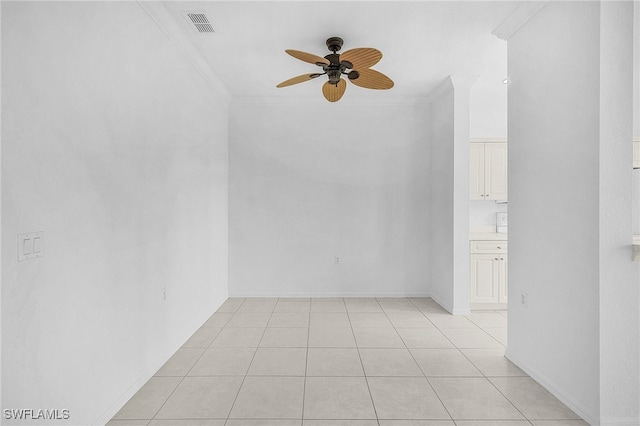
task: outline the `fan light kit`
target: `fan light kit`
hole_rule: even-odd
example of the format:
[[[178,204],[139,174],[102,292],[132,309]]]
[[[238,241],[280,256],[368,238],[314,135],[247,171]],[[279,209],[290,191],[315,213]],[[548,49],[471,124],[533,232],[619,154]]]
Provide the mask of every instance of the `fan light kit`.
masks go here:
[[[342,49],[343,41],[341,37],[332,37],[326,40],[327,47],[332,53],[322,57],[312,54],[296,50],[285,50],[288,54],[300,60],[322,67],[323,72],[306,74],[294,77],[275,86],[280,88],[308,81],[327,74],[328,79],[322,87],[322,93],[329,102],[335,102],[341,99],[346,89],[346,81],[341,77],[345,75],[354,84],[364,88],[380,90],[386,90],[394,87],[394,82],[388,77],[382,73],[369,68],[378,63],[382,57],[382,53],[378,50],[373,48],[357,48],[348,50],[341,54],[335,53]]]

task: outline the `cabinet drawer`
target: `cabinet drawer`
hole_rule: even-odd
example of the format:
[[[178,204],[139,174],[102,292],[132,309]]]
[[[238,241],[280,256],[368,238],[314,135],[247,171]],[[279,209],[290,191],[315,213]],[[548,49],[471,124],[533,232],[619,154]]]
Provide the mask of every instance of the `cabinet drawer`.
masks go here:
[[[507,241],[470,241],[470,253],[507,253]]]

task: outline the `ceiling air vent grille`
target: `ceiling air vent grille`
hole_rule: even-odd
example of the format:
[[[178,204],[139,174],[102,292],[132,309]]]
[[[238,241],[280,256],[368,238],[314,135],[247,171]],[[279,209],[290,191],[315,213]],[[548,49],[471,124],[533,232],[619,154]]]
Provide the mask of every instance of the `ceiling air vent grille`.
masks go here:
[[[214,29],[204,12],[184,12],[184,15],[188,22],[192,24],[198,33],[215,33]]]

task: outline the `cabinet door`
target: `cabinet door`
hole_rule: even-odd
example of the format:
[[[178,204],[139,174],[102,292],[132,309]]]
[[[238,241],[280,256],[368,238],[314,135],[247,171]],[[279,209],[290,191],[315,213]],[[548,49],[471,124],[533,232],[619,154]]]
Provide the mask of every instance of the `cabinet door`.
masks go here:
[[[484,199],[489,200],[507,200],[507,143],[485,143],[484,156],[485,169]]]
[[[498,279],[499,303],[508,303],[508,287],[507,283],[508,277],[508,270],[507,255],[500,254],[499,257]]]
[[[478,254],[470,256],[470,303],[498,303],[499,299],[498,287],[499,261],[500,255],[490,254]]]
[[[485,166],[484,143],[470,143],[470,200],[485,200]]]

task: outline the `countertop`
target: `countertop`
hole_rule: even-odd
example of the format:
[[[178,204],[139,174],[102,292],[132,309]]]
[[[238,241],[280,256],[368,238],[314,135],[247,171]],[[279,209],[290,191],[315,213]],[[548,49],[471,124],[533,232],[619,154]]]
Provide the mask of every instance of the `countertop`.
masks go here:
[[[471,232],[469,235],[469,240],[472,241],[478,240],[495,241],[508,241],[508,233],[484,232]]]

